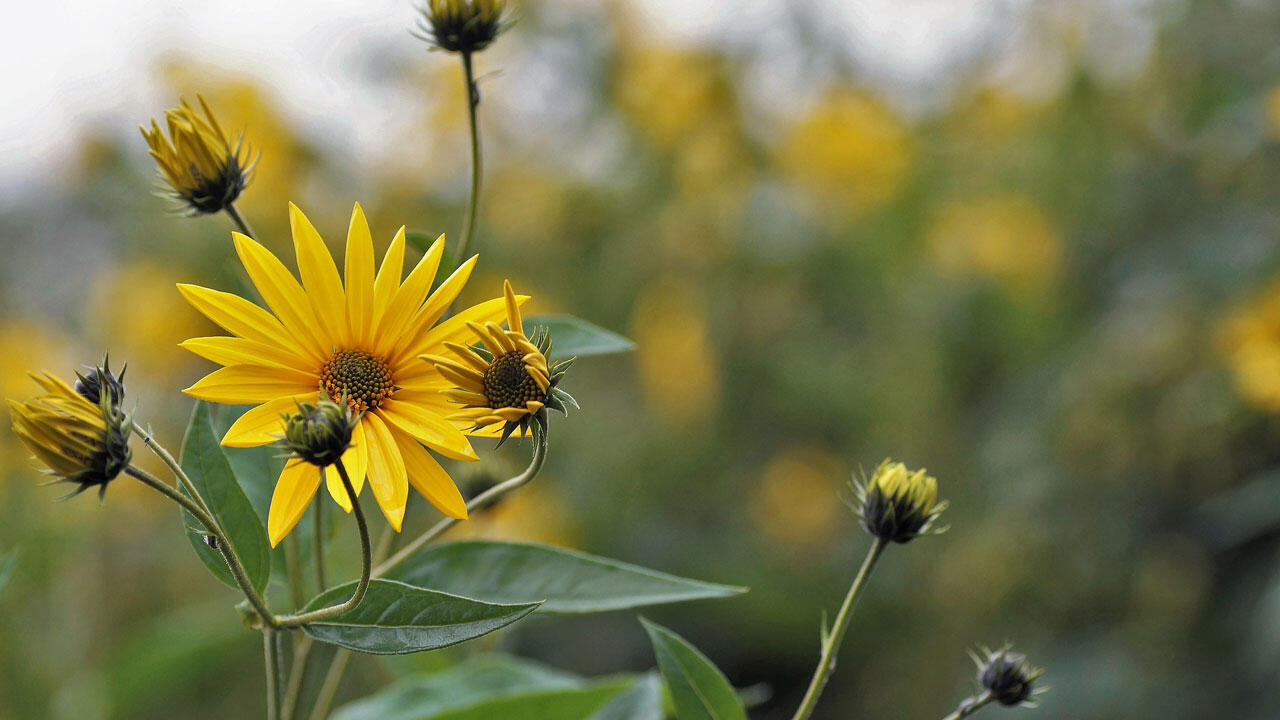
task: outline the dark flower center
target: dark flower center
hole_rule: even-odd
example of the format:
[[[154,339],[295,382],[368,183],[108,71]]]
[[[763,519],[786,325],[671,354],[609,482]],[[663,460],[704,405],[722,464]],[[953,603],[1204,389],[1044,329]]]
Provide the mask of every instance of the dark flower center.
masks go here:
[[[523,358],[525,353],[517,350],[496,357],[490,364],[483,376],[484,395],[488,399],[490,408],[514,407],[523,408],[529,400],[544,401],[545,395],[531,375],[527,372]]]
[[[320,372],[320,386],[332,400],[338,403],[345,394],[349,406],[356,412],[363,412],[377,407],[396,391],[390,369],[382,360],[364,351],[338,351],[322,365]]]

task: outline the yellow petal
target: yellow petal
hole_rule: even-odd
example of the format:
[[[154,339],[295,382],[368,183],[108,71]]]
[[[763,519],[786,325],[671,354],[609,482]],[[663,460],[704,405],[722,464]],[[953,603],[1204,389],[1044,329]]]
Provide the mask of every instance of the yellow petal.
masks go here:
[[[268,531],[271,544],[274,548],[296,525],[314,496],[320,481],[320,473],[318,468],[302,461],[293,461],[288,463],[280,475],[273,493],[269,511]]]
[[[504,296],[505,306],[508,322],[508,326],[511,331],[522,335],[524,334],[519,306],[516,299],[512,286],[509,280],[504,280]]]
[[[189,303],[215,323],[234,334],[251,340],[288,347],[296,347],[297,343],[276,317],[249,301],[236,295],[188,284],[177,284],[178,289]]]
[[[389,356],[391,364],[397,364],[405,358],[407,353],[416,343],[416,339],[426,333],[445,311],[466,285],[479,256],[473,256],[456,269],[426,300],[416,311],[405,330],[398,335],[396,344]]]
[[[443,251],[444,243],[443,234],[433,244],[397,290],[390,302],[384,315],[380,318],[377,333],[375,354],[387,357],[394,348],[402,344],[402,337],[411,319],[426,298],[436,274]]]
[[[386,518],[395,531],[400,531],[407,503],[408,484],[404,462],[391,432],[377,414],[369,413],[362,420],[362,424],[367,424],[366,438],[368,446],[368,469],[369,485]]]
[[[403,271],[403,263],[406,242],[405,229],[403,225],[397,232],[383,259],[375,281],[373,327],[377,329],[400,285]]]
[[[358,347],[372,339],[373,328],[375,275],[372,238],[367,220],[360,205],[356,203],[353,210],[347,238],[344,273],[348,317],[353,341]]]
[[[268,444],[277,440],[283,435],[285,426],[281,415],[296,413],[298,402],[315,402],[318,395],[316,391],[309,394],[285,397],[269,401],[247,411],[233,423],[222,439],[221,444],[230,447],[254,447]]]
[[[300,395],[317,390],[319,379],[314,375],[281,368],[240,365],[227,367],[215,371],[182,392],[197,398],[220,403],[264,403],[281,397]]]
[[[350,343],[350,335],[348,328],[345,295],[333,258],[319,233],[296,205],[290,202],[290,221],[299,271],[316,318],[320,322],[321,340],[331,345],[343,346]]]
[[[467,326],[469,322],[483,323],[503,319],[505,312],[505,298],[495,298],[465,309],[434,327],[416,341],[409,351],[408,360],[395,367],[397,383],[407,387],[407,381],[420,376],[435,374],[434,368],[427,363],[415,362],[417,355],[429,353],[439,353],[439,349],[447,342],[469,345],[478,339]],[[521,304],[528,300],[528,296],[517,296],[516,300]]]
[[[467,364],[477,371],[483,373],[487,371],[489,363],[486,361],[469,346],[453,342],[445,342],[444,345]]]
[[[398,428],[446,457],[462,460],[478,460],[478,457],[463,434],[441,415],[425,407],[407,402],[393,399],[383,403],[376,412]]]
[[[233,233],[233,241],[242,263],[261,296],[290,334],[316,358],[326,358],[328,354],[323,335],[317,332],[318,323],[306,294],[293,276],[275,256],[258,242],[241,233]]]
[[[316,368],[315,361],[294,352],[290,347],[260,342],[239,337],[227,336],[211,336],[185,340],[178,345],[199,356],[224,366],[248,364],[257,365],[268,365],[304,371]]]
[[[418,492],[445,515],[464,520],[468,515],[465,501],[452,480],[447,473],[429,452],[413,439],[401,433],[396,433],[395,437],[408,474],[408,480]]]
[[[368,461],[367,446],[365,439],[364,423],[363,419],[353,430],[350,448],[342,455],[342,462],[357,496],[361,493],[367,472]],[[326,470],[326,483],[329,493],[342,509],[348,513],[352,512],[352,505],[340,476],[335,466],[328,466]]]

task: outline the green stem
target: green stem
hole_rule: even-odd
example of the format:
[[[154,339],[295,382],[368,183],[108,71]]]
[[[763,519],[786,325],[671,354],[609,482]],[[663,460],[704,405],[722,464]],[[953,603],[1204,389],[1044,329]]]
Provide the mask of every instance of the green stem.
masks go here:
[[[310,637],[304,636],[295,645],[294,659],[284,694],[281,720],[293,720],[301,695],[302,686],[305,680],[306,670],[314,642]]]
[[[323,534],[323,502],[319,494],[317,494],[313,510],[313,548],[316,579],[321,594],[327,589],[327,584],[325,568]]]
[[[471,52],[461,52],[467,96],[471,152],[471,180],[467,207],[457,253],[454,259],[457,266],[467,260],[467,254],[474,232],[481,184],[482,160],[477,118],[477,110],[479,102],[479,90],[475,83]]]
[[[547,438],[543,434],[535,443],[534,454],[529,466],[521,473],[491,488],[467,503],[468,515],[482,511],[504,495],[509,493],[528,483],[538,475],[545,461],[547,450]],[[339,647],[334,655],[309,720],[325,720],[351,656],[351,651]],[[393,557],[377,566],[373,572],[373,577],[379,577],[442,534],[459,521],[453,518],[446,518],[418,537]],[[391,544],[386,540],[391,536],[389,532],[379,544],[379,556],[383,556]]]
[[[251,238],[256,239],[256,235],[246,221],[233,204],[229,204],[223,209],[241,233]]]
[[[266,675],[267,713],[268,720],[277,720],[279,716],[279,654],[275,636],[277,631],[266,626],[263,630],[264,648],[264,662]]]
[[[534,479],[540,471],[546,458],[547,444],[546,436],[542,435],[536,442],[533,457],[529,466],[522,473],[494,486],[467,503],[468,514],[481,511],[505,495],[519,488]],[[444,519],[409,543],[393,556],[376,567],[373,573],[375,577],[379,577],[389,571],[448,530],[461,520],[450,517]]]
[[[339,458],[335,465],[353,508],[357,522],[361,541],[362,557],[362,570],[360,579],[352,596],[344,603],[315,610],[310,612],[277,618],[280,627],[295,627],[342,615],[356,608],[362,601],[369,585],[371,564],[371,544],[366,520],[361,508],[354,488],[343,463]]]
[[[990,691],[984,691],[981,695],[970,697],[961,702],[957,709],[952,713],[942,720],[959,720],[972,714],[982,707],[993,701],[994,697]]]
[[[169,485],[136,466],[129,465],[125,472],[175,501],[195,517],[217,541],[217,546],[239,587],[268,628],[280,628],[278,620],[271,612],[263,599],[249,579],[247,573],[223,531],[210,514],[193,500]]]
[[[144,440],[144,444],[168,467],[182,485],[189,496],[199,504],[201,508],[209,512],[207,504],[179,463],[168,450],[155,441],[151,433],[134,424],[132,431]]]
[[[327,720],[331,708],[352,653],[344,648],[339,648],[336,652],[325,677],[308,720]]]
[[[820,660],[800,706],[794,715],[792,720],[807,720],[811,715],[823,690],[835,668],[838,651],[849,624],[856,602],[885,546],[884,539],[876,538],[873,543],[841,606],[829,635],[824,636]]]

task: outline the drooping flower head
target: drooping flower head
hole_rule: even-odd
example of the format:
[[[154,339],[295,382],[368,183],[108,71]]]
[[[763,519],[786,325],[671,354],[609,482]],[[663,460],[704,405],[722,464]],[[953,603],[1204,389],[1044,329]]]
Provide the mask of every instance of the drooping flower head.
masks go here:
[[[480,51],[489,46],[498,35],[509,27],[510,23],[504,16],[506,12],[506,0],[429,0],[421,9],[422,17],[418,20],[419,36],[434,46],[447,51],[468,53]]]
[[[95,405],[99,404],[102,396],[104,387],[108,395],[109,402],[116,407],[124,400],[125,391],[123,383],[124,376],[127,371],[127,363],[116,376],[109,368],[109,356],[104,359],[102,366],[88,367],[88,373],[76,373],[77,379],[74,385],[74,390]]]
[[[264,246],[243,234],[233,234],[236,251],[270,311],[239,296],[192,285],[178,285],[190,303],[233,336],[196,338],[181,343],[187,349],[223,366],[185,390],[191,396],[218,403],[257,404],[231,426],[221,443],[237,448],[275,443],[285,431],[284,416],[296,412],[299,402],[316,403],[321,394],[346,401],[359,418],[342,461],[358,493],[367,477],[375,498],[392,528],[401,529],[410,484],[447,516],[466,517],[466,505],[450,477],[431,453],[458,460],[478,459],[465,435],[445,417],[451,407],[440,391],[451,384],[416,356],[469,336],[468,322],[485,323],[502,317],[507,303],[500,297],[458,312],[445,322],[436,324],[468,280],[477,258],[468,259],[432,292],[431,286],[443,253],[443,235],[401,281],[406,245],[404,227],[396,234],[375,274],[373,245],[368,223],[358,203],[353,210],[347,238],[343,280],[321,236],[301,211],[290,204],[290,221],[301,282]],[[332,498],[349,513],[352,508],[336,470],[298,462],[287,464],[276,485],[268,517],[268,533],[274,546],[296,525],[324,475]]]
[[[66,382],[48,372],[31,375],[46,393],[32,401],[22,402],[9,399],[13,431],[46,467],[49,474],[77,486],[71,495],[75,495],[96,486],[102,498],[107,486],[131,461],[131,452],[128,442],[133,422],[111,398],[110,393],[101,394],[98,403],[92,402]],[[106,378],[98,377],[99,384],[105,384]]]
[[[567,404],[577,407],[576,401],[565,391],[557,387],[574,358],[552,364],[549,359],[552,343],[546,328],[539,328],[531,337],[525,334],[516,294],[509,281],[504,281],[504,294],[508,327],[505,331],[495,322],[467,322],[476,346],[455,342],[444,343],[457,359],[423,354],[422,359],[434,365],[443,377],[458,385],[444,393],[464,407],[448,417],[469,423],[475,434],[491,436],[497,433],[503,441],[518,429],[523,437],[531,431],[546,433],[548,408],[567,414]]]
[[[153,118],[150,129],[144,127],[140,129],[150,148],[150,153],[156,161],[161,179],[169,187],[171,196],[181,202],[193,214],[215,213],[225,209],[235,201],[251,180],[253,167],[256,161],[241,134],[233,139],[225,133],[202,97],[197,96],[203,117],[182,98],[179,107],[166,111],[167,139]]]
[[[291,458],[323,468],[337,463],[350,447],[352,434],[359,422],[359,415],[348,405],[335,403],[323,391],[317,403],[298,401],[296,413],[284,416],[285,432],[280,444],[289,454]]]
[[[945,501],[939,502],[937,498],[937,481],[924,470],[908,471],[904,464],[886,459],[876,470],[871,479],[865,486],[856,482],[852,484],[857,500],[854,509],[861,523],[867,532],[880,539],[897,543],[905,543],[923,534],[942,532],[934,527],[935,521],[947,506]]]

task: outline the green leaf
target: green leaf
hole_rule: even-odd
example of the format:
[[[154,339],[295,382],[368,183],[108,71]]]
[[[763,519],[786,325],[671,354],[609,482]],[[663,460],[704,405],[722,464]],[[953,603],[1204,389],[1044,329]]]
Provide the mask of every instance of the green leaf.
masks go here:
[[[553,342],[552,351],[556,358],[581,357],[629,352],[635,349],[635,344],[629,339],[576,317],[568,315],[542,315],[528,317],[523,320],[526,329],[541,325],[549,328]]]
[[[239,557],[252,584],[261,592],[265,587],[270,576],[271,564],[269,543],[260,518],[238,483],[211,423],[209,404],[197,401],[182,444],[181,466],[203,498]],[[233,588],[238,587],[220,551],[208,545],[202,527],[194,517],[184,511],[182,515],[190,542],[198,555],[215,576]]]
[[[644,676],[629,689],[612,700],[594,714],[588,720],[664,720],[661,684],[660,678],[655,674],[649,674]]]
[[[539,611],[554,613],[593,613],[698,599],[727,597],[741,593],[746,589],[693,580],[571,550],[544,545],[486,541],[463,541],[429,546],[411,557],[386,576],[410,585],[442,591],[494,603],[516,603],[544,601]]]
[[[641,618],[642,623],[651,640],[662,676],[671,695],[678,720],[746,720],[745,709],[728,680],[710,660],[679,636],[663,627]]]
[[[484,635],[518,620],[536,609],[540,603],[492,604],[450,594],[423,589],[385,579],[371,580],[366,597],[357,608],[338,617],[303,626],[306,633],[319,640],[370,654],[404,654],[447,647]],[[352,582],[331,589],[313,599],[303,610],[309,611],[345,602],[355,590],[356,583]]]
[[[14,549],[0,555],[0,590],[3,590],[12,578],[17,568],[19,554],[18,550]]]
[[[250,448],[222,448],[242,489],[253,505],[263,523],[267,519],[273,488],[285,464],[281,450],[269,445]],[[213,426],[219,441],[239,417],[254,406],[217,406],[213,416]]]
[[[404,679],[376,694],[340,708],[331,720],[589,720],[594,712],[633,686],[631,678],[620,678],[597,682],[586,681],[572,675],[517,658],[501,656],[489,656],[470,660],[440,673]]]

